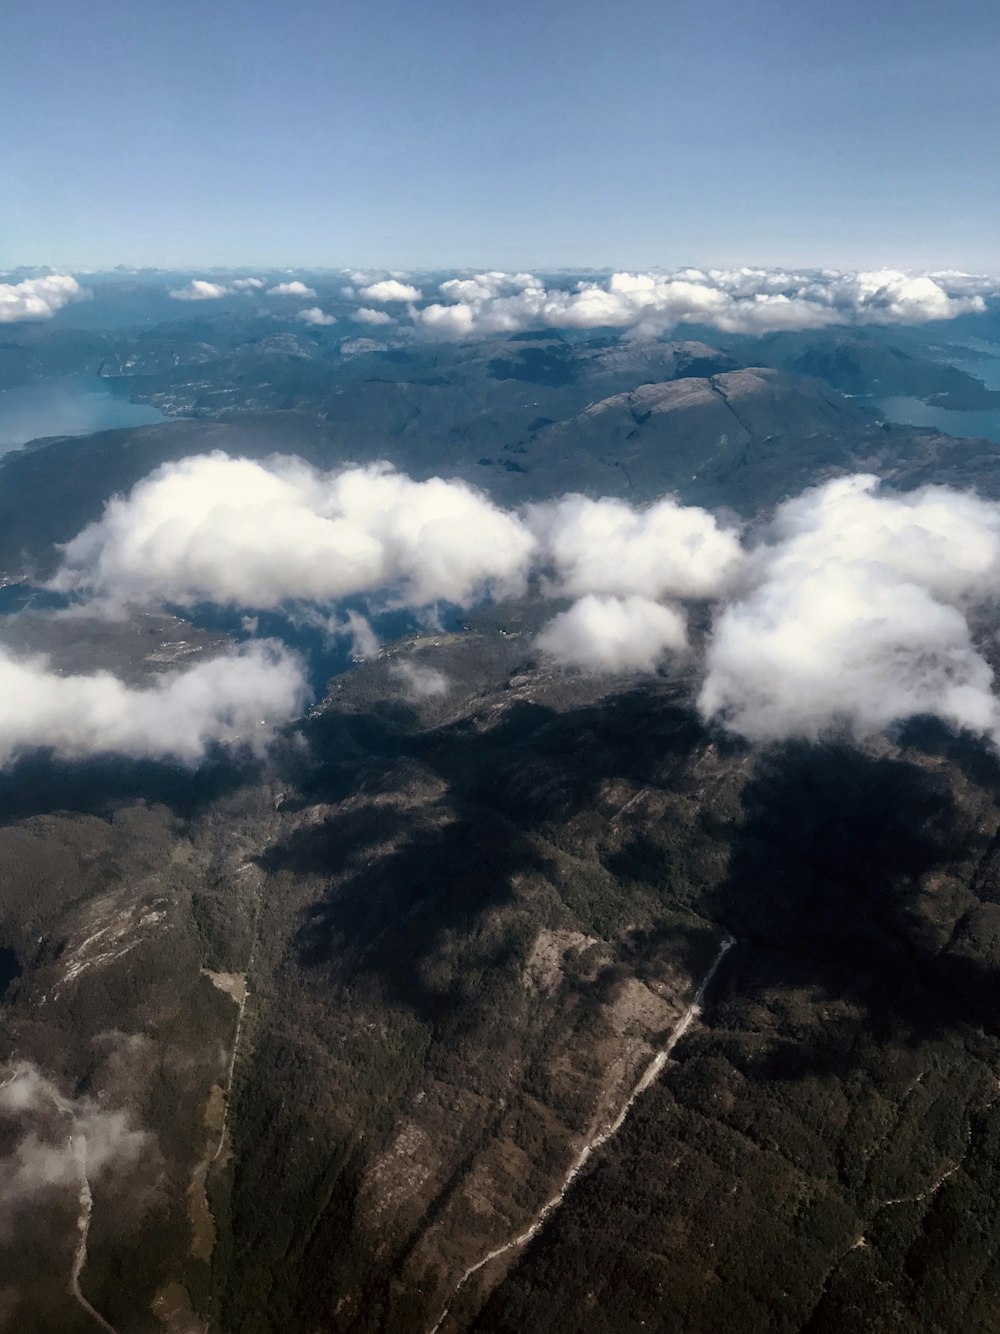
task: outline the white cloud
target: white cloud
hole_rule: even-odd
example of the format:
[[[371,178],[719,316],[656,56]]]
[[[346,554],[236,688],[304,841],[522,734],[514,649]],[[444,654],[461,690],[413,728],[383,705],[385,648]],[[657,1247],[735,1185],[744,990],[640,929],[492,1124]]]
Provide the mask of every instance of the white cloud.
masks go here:
[[[471,304],[460,303],[452,305],[431,304],[419,312],[416,317],[420,327],[430,334],[444,338],[462,338],[477,333],[497,332],[488,326],[488,318],[484,308],[477,309]],[[511,325],[511,332],[528,325],[526,321],[523,326],[516,323]]]
[[[48,748],[64,759],[111,753],[132,757],[197,762],[214,741],[260,751],[270,738],[272,726],[284,722],[299,713],[306,693],[299,659],[272,642],[261,641],[179,672],[165,674],[148,687],[135,689],[105,671],[87,675],[64,675],[52,668],[44,657],[19,658],[0,648],[0,766],[10,765],[20,754],[35,748]]]
[[[84,298],[88,294],[73,277],[66,275],[51,275],[46,277],[26,279],[17,283],[0,283],[0,323],[9,323],[27,320],[42,320],[50,318],[68,303]]]
[[[377,595],[382,605],[423,609],[439,601],[464,605],[486,596],[518,595],[536,574],[542,595],[578,599],[543,628],[537,646],[556,661],[596,672],[650,671],[687,645],[684,616],[673,600],[710,599],[718,604],[707,646],[699,704],[702,714],[755,741],[819,736],[832,729],[862,736],[923,712],[1000,741],[1000,714],[990,667],[975,643],[969,616],[1000,590],[1000,505],[940,486],[893,494],[869,476],[841,477],[781,505],[756,545],[746,550],[737,531],[704,510],[667,498],[643,507],[573,495],[511,514],[466,484],[437,478],[419,483],[383,464],[321,472],[297,458],[277,457],[261,462],[216,453],[168,463],[106,506],[102,517],[66,545],[53,588],[93,599],[109,613],[131,605],[218,603],[247,609],[288,607],[334,636],[350,636],[355,658],[378,650],[370,624],[355,611],[341,619],[335,604],[351,596]],[[68,756],[109,748],[132,754],[198,757],[210,740],[254,736],[257,718],[286,719],[300,704],[302,676],[288,660],[252,645],[242,653],[133,692],[111,677],[61,677],[37,659],[26,663],[0,656],[0,764],[30,745],[50,745]],[[439,683],[392,668],[410,692],[441,693]]]
[[[747,591],[718,614],[707,652],[706,673],[699,700],[701,711],[750,739],[814,738],[835,727],[863,737],[909,717],[926,713],[1000,741],[1000,709],[992,692],[993,672],[974,644],[966,612],[977,602],[994,596],[1000,574],[1000,508],[971,495],[935,486],[904,494],[880,493],[874,477],[854,476],[828,483],[780,506],[767,541],[747,562]]]
[[[308,299],[317,297],[315,290],[298,280],[294,280],[278,284],[268,289],[268,294],[274,296],[294,296]]]
[[[339,634],[349,636],[351,657],[356,661],[362,661],[376,656],[379,650],[380,642],[376,633],[368,620],[358,612],[351,610],[346,613],[344,622],[339,629]]]
[[[364,661],[377,655],[380,645],[378,637],[368,619],[354,610],[348,610],[342,620],[336,613],[325,613],[313,606],[306,606],[295,610],[290,617],[293,624],[310,626],[320,630],[328,644],[346,637],[350,642],[350,656],[355,661]]]
[[[230,294],[230,289],[224,285],[205,280],[193,279],[184,287],[170,291],[169,296],[175,300],[192,301],[216,300]]]
[[[216,453],[166,464],[138,484],[127,498],[115,497],[106,506],[103,516],[66,545],[54,587],[120,604],[167,601],[181,606],[206,601],[252,608],[274,608],[291,599],[326,604],[354,594],[380,589],[407,606],[419,607],[438,600],[466,604],[491,590],[500,594],[518,592],[534,555],[536,541],[523,523],[466,484],[435,479],[418,483],[382,464],[321,473],[297,458],[272,457],[266,464]]]
[[[697,507],[686,507],[670,497],[640,509],[614,499],[592,500],[580,495],[568,495],[555,502],[529,507],[528,522],[540,540],[555,572],[556,590],[570,597],[588,593],[619,595],[638,594],[647,598],[716,596],[731,578],[743,557],[738,534],[733,530],[721,527],[713,515]]]
[[[510,274],[500,271],[490,271],[467,278],[456,278],[442,282],[438,289],[448,301],[457,301],[473,304],[493,299],[503,294],[528,290],[541,290],[541,284],[535,276],[529,273]]]
[[[114,1173],[122,1184],[142,1159],[156,1151],[150,1135],[133,1128],[127,1112],[104,1108],[90,1098],[68,1099],[32,1063],[19,1061],[3,1067],[0,1088],[0,1119],[14,1121],[21,1132],[7,1157],[0,1159],[0,1230],[7,1233],[20,1209],[44,1203],[54,1194],[70,1192],[75,1206],[83,1183],[91,1184]]]
[[[391,278],[376,282],[361,288],[360,295],[364,300],[380,302],[413,302],[419,300],[422,294],[418,288]]]
[[[395,661],[389,668],[389,674],[399,682],[406,697],[415,702],[431,698],[441,697],[449,691],[451,683],[445,673],[435,668],[403,659]]]
[[[578,667],[594,673],[653,672],[666,654],[684,651],[688,645],[684,616],[675,609],[639,596],[620,598],[589,594],[552,619],[537,637],[537,647],[564,665]]]
[[[265,284],[260,278],[249,277],[251,278],[244,278],[236,279],[231,282],[231,287],[237,291],[245,291],[250,292],[262,289]]]
[[[416,323],[430,336],[458,338],[539,328],[621,328],[639,336],[659,336],[683,322],[703,323],[727,333],[761,333],[785,329],[807,329],[846,324],[914,324],[984,310],[983,294],[1000,291],[998,282],[959,274],[912,274],[890,269],[852,273],[828,271],[791,272],[746,268],[737,270],[681,270],[674,273],[615,273],[601,281],[580,282],[570,289],[548,288],[528,274],[507,275],[495,272],[448,280],[439,287],[448,304],[432,303],[416,314]]]
[[[320,307],[311,307],[298,312],[297,319],[307,324],[315,326],[328,326],[337,323],[336,317],[326,313]]]
[[[358,322],[372,326],[387,325],[393,323],[393,317],[386,312],[360,306],[353,314],[353,319]]]

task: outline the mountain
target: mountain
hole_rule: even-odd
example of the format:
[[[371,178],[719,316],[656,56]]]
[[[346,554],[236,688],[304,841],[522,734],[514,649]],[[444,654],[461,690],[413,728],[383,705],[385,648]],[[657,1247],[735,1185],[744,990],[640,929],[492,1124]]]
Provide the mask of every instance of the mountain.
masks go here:
[[[545,595],[537,570],[518,596],[401,619],[382,646],[344,650],[312,707],[254,755],[211,744],[196,767],[107,755],[64,760],[38,747],[0,774],[0,1321],[25,1334],[69,1334],[101,1326],[123,1334],[471,1334],[875,1330],[945,1334],[993,1328],[998,1259],[1000,879],[1000,766],[987,743],[922,716],[870,738],[750,744],[702,717],[698,673],[714,614],[706,601],[688,602],[690,650],[654,672],[597,676],[557,665],[537,647],[538,629],[570,599]],[[50,657],[54,676],[100,671],[138,688],[273,629],[310,654],[296,606],[256,618],[149,607],[110,620],[37,591],[67,541],[160,464],[198,453],[295,454],[321,468],[385,458],[416,478],[463,477],[510,509],[572,491],[644,502],[672,493],[757,529],[782,499],[843,473],[874,472],[898,490],[942,482],[1000,498],[996,445],[890,424],[831,382],[907,361],[907,340],[841,334],[674,341],[535,335],[396,347],[230,315],[94,334],[107,380],[194,418],[36,443],[0,458],[0,572],[7,583],[0,647],[19,658]],[[999,667],[992,604],[975,611],[986,673]],[[924,343],[917,378],[927,394],[947,391]]]
[[[512,607],[500,642],[479,629],[402,646],[334,681],[327,703],[303,724],[312,760],[292,746],[275,774],[118,802],[93,815],[94,771],[62,813],[22,817],[3,829],[4,939],[21,969],[4,996],[4,1037],[20,1056],[106,1105],[127,1107],[130,1127],[156,1138],[153,1177],[106,1181],[88,1238],[85,1293],[117,1329],[142,1329],[151,1303],[172,1330],[190,1327],[189,1303],[223,1329],[429,1330],[447,1306],[443,1329],[766,1329],[776,1308],[786,1329],[834,1329],[846,1318],[944,1330],[983,1321],[996,1249],[991,1201],[1000,1152],[995,1133],[998,771],[975,747],[927,729],[865,749],[793,746],[762,755],[707,731],[694,714],[684,680],[619,682],[611,689],[537,665]],[[727,939],[701,1018],[539,1235],[461,1282],[464,1272],[530,1229],[584,1147],[613,1123],[658,1052],[665,1049]],[[65,1264],[77,1230],[70,1213],[40,1220],[31,1272],[41,1292]],[[450,694],[414,705],[393,669],[404,660],[448,673]],[[24,1316],[18,1329],[72,1328],[68,1298],[57,1315]],[[23,1290],[20,1246],[7,1259]]]
[[[833,330],[810,335],[784,333],[774,334],[737,346],[740,355],[752,354],[762,365],[776,367],[794,374],[818,378],[846,395],[865,397],[913,396],[946,408],[965,410],[993,408],[1000,404],[1000,395],[972,375],[949,363],[948,357],[961,350],[966,360],[989,357],[969,349],[942,347],[901,336],[898,330],[867,333],[857,330]]]
[[[885,426],[871,412],[816,381],[762,367],[641,384],[595,401],[603,376],[573,393],[587,405],[563,419],[522,420],[541,405],[556,413],[565,405],[544,397],[509,414],[481,414],[461,387],[414,390],[412,382],[360,384],[355,411],[322,418],[306,411],[256,412],[208,420],[189,420],[43,441],[0,458],[0,574],[8,580],[45,577],[54,568],[55,548],[98,517],[108,497],[128,490],[163,462],[214,450],[257,459],[274,453],[297,454],[320,468],[385,459],[416,477],[455,476],[483,488],[509,506],[570,491],[648,500],[670,490],[689,503],[728,507],[748,516],[838,469],[870,469],[906,479],[916,468],[939,481],[974,482],[994,494],[995,447],[988,442],[958,440],[929,429]],[[633,380],[647,368],[628,355],[612,362],[613,377]],[[446,414],[434,402],[416,403],[422,394],[453,398]],[[404,399],[407,425],[388,419]],[[463,413],[474,414],[467,432],[459,426]]]

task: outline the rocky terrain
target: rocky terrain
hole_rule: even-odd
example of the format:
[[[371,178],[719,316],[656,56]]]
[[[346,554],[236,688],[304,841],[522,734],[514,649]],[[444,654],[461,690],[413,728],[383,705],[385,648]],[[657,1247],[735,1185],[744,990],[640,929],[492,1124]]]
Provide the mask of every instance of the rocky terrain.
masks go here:
[[[847,1318],[947,1330],[940,1303],[962,1301],[974,1329],[990,1282],[997,1056],[994,838],[1000,818],[996,761],[931,730],[864,751],[791,747],[762,756],[706,731],[692,712],[683,679],[602,688],[536,665],[512,612],[500,641],[477,631],[393,650],[343,678],[304,724],[310,759],[293,746],[269,779],[218,775],[216,790],[118,801],[98,812],[22,815],[3,829],[4,942],[19,964],[2,1009],[7,1049],[74,1094],[77,1118],[121,1114],[130,1170],[97,1175],[81,1291],[115,1329],[431,1329],[448,1306],[441,1329],[710,1328],[730,1319],[763,1330],[784,1288],[780,1329],[831,1329]],[[63,1219],[21,1217],[8,1283],[29,1298],[17,1328],[74,1328],[70,1296],[53,1312],[32,1307],[22,1262],[24,1227],[39,1228],[37,1292],[71,1267],[77,1196],[68,1185]],[[730,938],[735,941],[667,1065],[534,1235],[461,1281],[468,1269],[530,1230],[586,1145],[611,1127]],[[448,695],[415,704],[392,669],[412,658],[448,673]],[[67,1153],[64,1125],[40,1108],[37,1133],[53,1153]]]
[[[593,677],[553,665],[534,643],[546,611],[528,594],[405,633],[330,681],[311,708],[255,760],[216,749],[197,768],[111,757],[69,762],[32,752],[0,776],[0,1320],[19,1332],[452,1334],[514,1331],[950,1331],[993,1329],[997,1258],[1000,767],[987,746],[923,718],[870,740],[750,746],[700,719],[691,657],[644,676]],[[5,650],[50,656],[59,672],[111,670],[131,684],[226,650],[232,638],[163,608],[108,622],[51,606],[37,592],[69,538],[160,463],[216,448],[261,458],[279,449],[321,465],[386,458],[419,477],[443,474],[476,482],[509,507],[574,489],[642,501],[668,493],[758,522],[785,496],[843,471],[874,471],[901,488],[934,480],[1000,496],[995,445],[889,425],[834,384],[898,358],[882,339],[760,340],[647,342],[526,336],[444,348],[328,348],[323,333],[207,329],[82,339],[103,370],[197,419],[41,443],[0,460],[0,566],[13,602],[0,627]],[[695,654],[707,625],[696,603],[691,616]],[[962,389],[946,375],[933,393]]]

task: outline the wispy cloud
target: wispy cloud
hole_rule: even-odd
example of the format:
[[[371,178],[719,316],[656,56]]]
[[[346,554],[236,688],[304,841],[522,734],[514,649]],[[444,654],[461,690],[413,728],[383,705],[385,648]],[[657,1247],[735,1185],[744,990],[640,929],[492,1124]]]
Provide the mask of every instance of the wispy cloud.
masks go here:
[[[414,702],[440,697],[448,693],[451,687],[451,683],[445,673],[431,666],[410,661],[406,659],[400,659],[390,665],[389,674],[399,685],[404,696]]]
[[[556,615],[538,636],[537,645],[542,651],[565,665],[596,673],[653,672],[667,653],[683,652],[687,647],[686,621],[681,611],[643,597],[601,597],[591,594],[580,599],[569,609]]]
[[[116,1176],[122,1185],[141,1160],[156,1152],[152,1137],[134,1128],[126,1111],[103,1107],[91,1098],[68,1098],[35,1065],[21,1060],[0,1069],[0,1121],[11,1122],[15,1138],[9,1154],[0,1161],[0,1231],[8,1232],[21,1210],[50,1201],[54,1195],[70,1194],[75,1205],[82,1185]]]

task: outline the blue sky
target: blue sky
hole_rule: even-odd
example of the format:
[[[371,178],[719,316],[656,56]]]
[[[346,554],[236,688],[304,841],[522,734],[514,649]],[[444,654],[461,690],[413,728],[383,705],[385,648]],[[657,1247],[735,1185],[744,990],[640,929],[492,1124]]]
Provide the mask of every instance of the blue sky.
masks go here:
[[[693,0],[463,0],[283,0],[40,0],[4,7],[5,74],[0,86],[4,198],[0,220],[0,265],[47,263],[78,269],[118,264],[442,267],[630,267],[752,263],[1000,269],[1000,5],[977,0],[723,0],[711,5]]]

